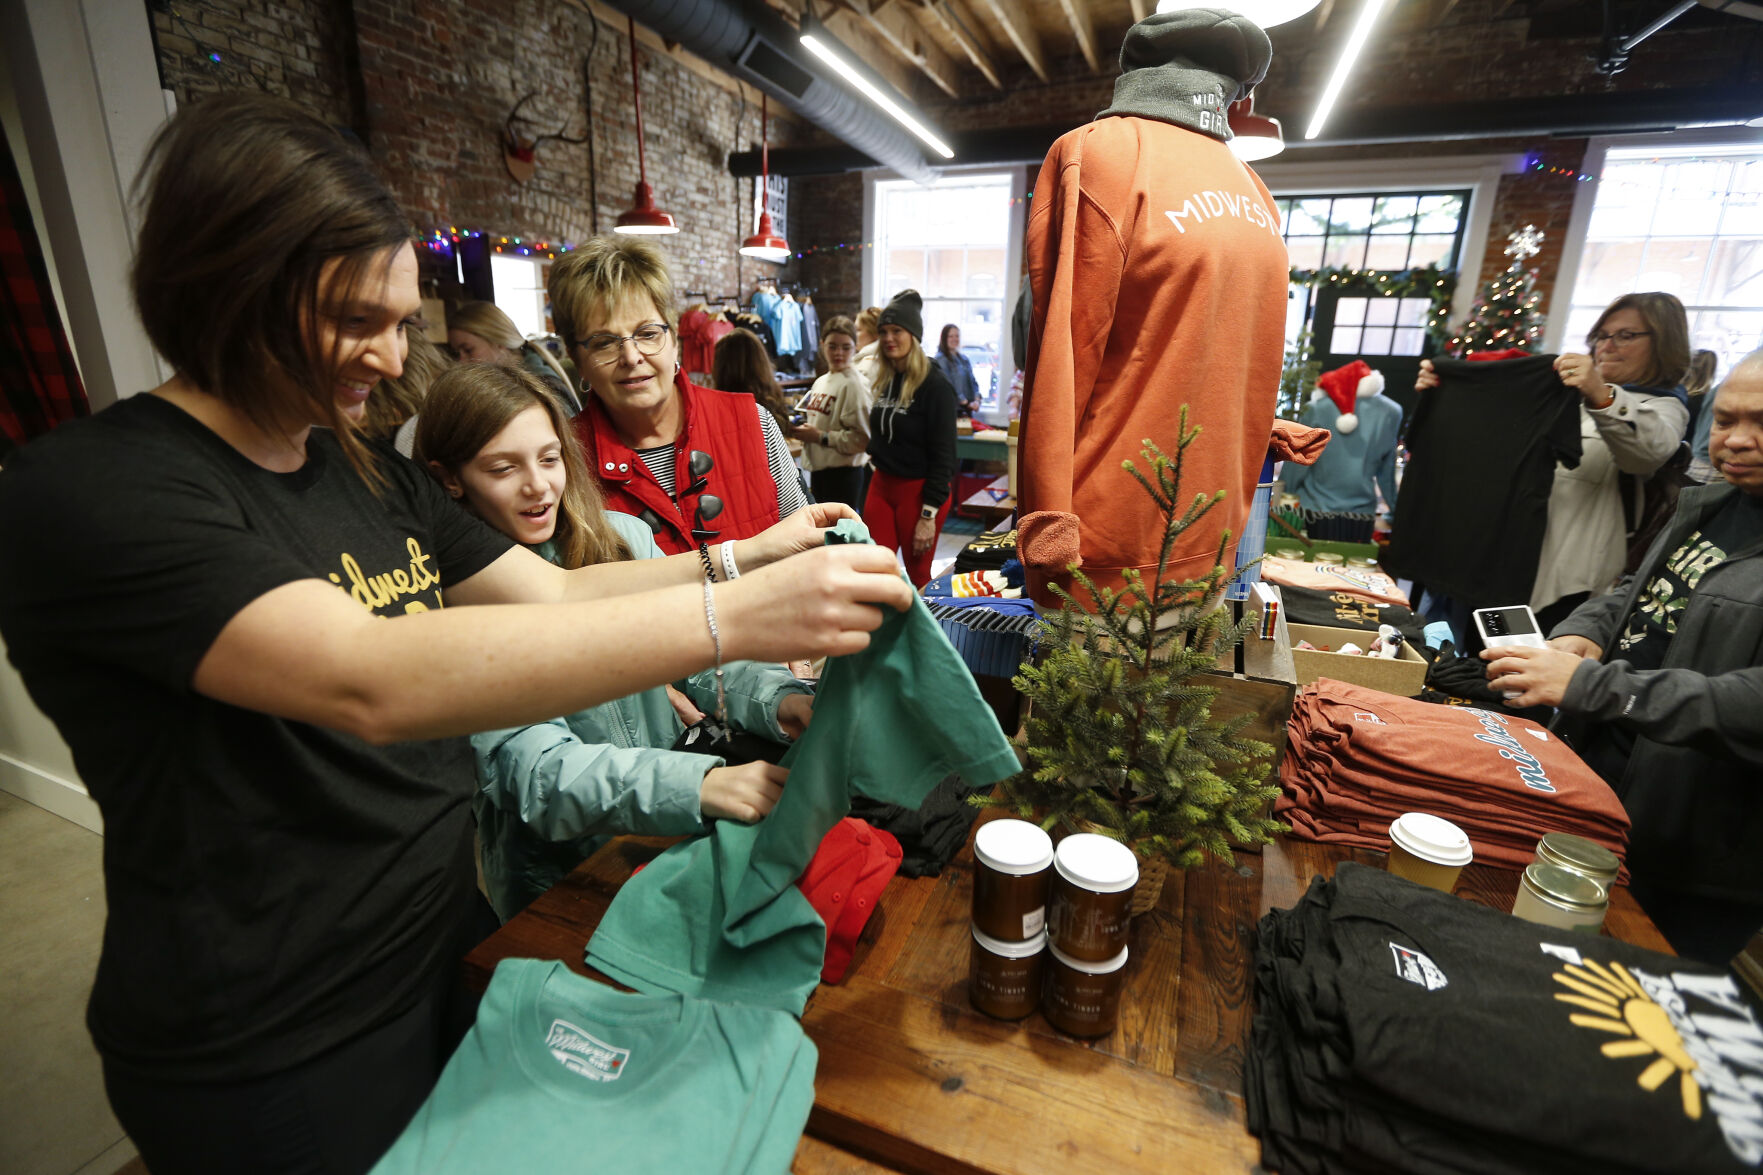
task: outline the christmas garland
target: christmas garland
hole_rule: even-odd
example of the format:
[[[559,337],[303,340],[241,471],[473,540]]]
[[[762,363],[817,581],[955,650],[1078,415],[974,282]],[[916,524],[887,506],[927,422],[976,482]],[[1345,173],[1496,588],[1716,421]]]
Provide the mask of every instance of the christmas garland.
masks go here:
[[[1428,266],[1395,271],[1334,267],[1318,269],[1290,269],[1289,281],[1309,288],[1332,285],[1357,293],[1367,292],[1385,297],[1428,297],[1431,304],[1425,323],[1426,337],[1438,348],[1446,339],[1446,322],[1457,281],[1457,272]]]

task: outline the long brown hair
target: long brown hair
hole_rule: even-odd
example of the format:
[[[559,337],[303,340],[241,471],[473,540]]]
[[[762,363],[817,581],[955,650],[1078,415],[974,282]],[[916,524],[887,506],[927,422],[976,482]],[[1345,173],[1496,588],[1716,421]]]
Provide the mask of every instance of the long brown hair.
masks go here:
[[[328,296],[337,306],[352,303],[374,270],[386,271],[399,248],[409,246],[413,230],[365,156],[330,126],[288,101],[262,93],[235,92],[213,95],[181,110],[155,136],[134,186],[145,207],[132,272],[132,296],[147,335],[160,354],[196,388],[226,403],[270,435],[292,433],[318,414],[331,425],[351,465],[371,484],[382,484],[368,450],[334,399],[335,374],[350,360],[341,338],[328,354],[317,353],[320,278],[334,264]]]
[[[712,387],[722,391],[751,394],[773,414],[787,417],[788,407],[763,343],[756,334],[743,328],[736,328],[715,343],[711,376]]]
[[[1595,353],[1594,337],[1601,331],[1606,320],[1621,309],[1632,309],[1641,316],[1651,334],[1652,356],[1650,365],[1636,381],[1643,386],[1669,388],[1683,383],[1689,371],[1691,360],[1687,316],[1684,306],[1676,296],[1663,292],[1629,293],[1617,298],[1603,311],[1587,335],[1588,353]]]
[[[485,363],[467,363],[448,370],[432,386],[417,420],[414,457],[425,466],[434,461],[455,476],[519,414],[537,405],[545,410],[560,444],[566,475],[553,540],[559,563],[567,569],[632,558],[631,553],[607,519],[600,494],[563,407],[541,379],[526,370]]]
[[[373,389],[367,401],[360,427],[363,434],[376,439],[388,439],[412,416],[418,414],[430,387],[453,363],[447,354],[420,331],[411,330],[407,332],[408,350],[401,375],[397,380],[382,379]]]

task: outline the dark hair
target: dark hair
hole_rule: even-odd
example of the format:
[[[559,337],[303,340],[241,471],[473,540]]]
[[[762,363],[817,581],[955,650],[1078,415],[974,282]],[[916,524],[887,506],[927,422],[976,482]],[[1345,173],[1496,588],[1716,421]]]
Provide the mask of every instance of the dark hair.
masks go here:
[[[401,376],[394,380],[383,379],[372,389],[359,427],[364,434],[375,439],[390,440],[404,423],[419,412],[430,387],[452,364],[450,357],[421,331],[413,329],[407,332],[408,349]]]
[[[436,462],[456,477],[517,415],[535,406],[545,409],[560,444],[566,475],[553,541],[561,565],[567,569],[631,558],[630,551],[606,518],[602,498],[562,404],[539,377],[523,369],[487,363],[467,363],[455,366],[435,381],[417,419],[414,458],[420,463]]]
[[[749,330],[737,328],[716,342],[714,347],[711,380],[713,388],[723,391],[752,394],[768,410],[787,417],[788,407],[777,381],[772,364],[760,338]]]
[[[943,326],[940,333],[938,347],[939,352],[945,354],[952,354],[948,342],[950,331],[959,331],[959,324],[949,323]]]
[[[413,238],[409,223],[360,150],[333,128],[288,101],[264,94],[241,92],[214,95],[180,111],[154,138],[134,187],[146,197],[131,281],[136,308],[152,344],[171,365],[200,390],[221,399],[272,435],[311,419],[314,405],[331,425],[356,471],[370,477],[371,459],[349,420],[336,406],[332,382],[349,357],[338,348],[317,355],[320,276],[334,262],[332,295],[345,304],[360,291],[372,266],[388,267],[397,249]]]
[[[1588,353],[1595,353],[1596,347],[1592,340],[1602,329],[1607,319],[1620,310],[1632,309],[1642,318],[1651,334],[1651,363],[1636,381],[1643,387],[1671,388],[1683,383],[1690,369],[1691,355],[1686,311],[1677,296],[1662,292],[1629,293],[1617,298],[1603,311],[1588,332],[1587,341]]]

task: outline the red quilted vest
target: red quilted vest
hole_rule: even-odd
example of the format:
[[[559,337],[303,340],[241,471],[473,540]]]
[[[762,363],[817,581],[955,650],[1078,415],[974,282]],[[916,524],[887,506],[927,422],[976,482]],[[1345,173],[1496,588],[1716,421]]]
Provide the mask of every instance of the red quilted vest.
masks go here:
[[[726,393],[693,385],[680,370],[674,380],[683,402],[684,426],[675,443],[675,484],[682,490],[693,482],[688,467],[692,450],[709,452],[714,461],[705,491],[723,500],[724,510],[703,526],[719,535],[710,541],[749,538],[778,521],[777,488],[770,469],[755,398],[748,394]],[[685,495],[677,505],[663,490],[641,458],[619,438],[599,398],[589,395],[583,412],[573,421],[589,465],[599,478],[607,509],[635,515],[651,525],[661,551],[670,555],[697,549],[690,535],[697,495]]]

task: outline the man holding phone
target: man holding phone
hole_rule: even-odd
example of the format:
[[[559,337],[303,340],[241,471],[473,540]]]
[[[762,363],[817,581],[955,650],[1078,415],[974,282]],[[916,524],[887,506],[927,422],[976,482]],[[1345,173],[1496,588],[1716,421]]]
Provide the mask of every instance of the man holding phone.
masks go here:
[[[1629,863],[1638,900],[1681,954],[1724,965],[1763,924],[1763,349],[1743,359],[1713,396],[1709,457],[1724,480],[1683,491],[1675,517],[1624,589],[1586,602],[1556,628],[1546,648],[1503,647],[1482,652],[1490,678],[1514,706],[1558,706],[1585,760],[1613,786],[1632,819]]]

